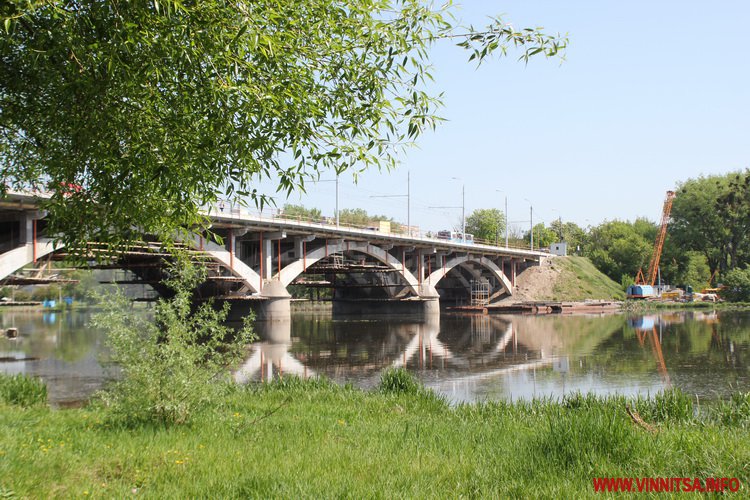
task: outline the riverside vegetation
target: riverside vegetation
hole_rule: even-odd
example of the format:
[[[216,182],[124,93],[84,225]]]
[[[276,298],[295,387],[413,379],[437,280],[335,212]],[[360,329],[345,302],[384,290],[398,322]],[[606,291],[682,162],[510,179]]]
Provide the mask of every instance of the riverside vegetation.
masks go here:
[[[162,421],[123,425],[96,404],[82,409],[53,410],[45,406],[42,385],[36,402],[26,397],[19,403],[3,390],[0,411],[0,494],[9,497],[121,497],[135,493],[151,497],[312,497],[557,496],[572,497],[593,496],[592,477],[737,477],[746,493],[750,476],[750,394],[738,394],[730,400],[707,408],[676,389],[632,401],[620,396],[599,397],[574,394],[557,401],[547,400],[478,403],[450,406],[444,399],[419,385],[407,372],[397,370],[384,372],[379,389],[369,392],[319,379],[304,381],[290,377],[270,384],[245,386],[225,385],[223,398],[193,414],[188,424],[171,426]],[[653,433],[634,424],[625,411],[627,402],[657,431]]]

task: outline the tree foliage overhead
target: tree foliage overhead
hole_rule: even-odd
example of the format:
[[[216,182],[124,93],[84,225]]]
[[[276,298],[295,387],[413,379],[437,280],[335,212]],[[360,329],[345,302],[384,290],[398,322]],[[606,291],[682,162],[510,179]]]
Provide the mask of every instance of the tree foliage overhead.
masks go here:
[[[202,1],[176,0],[12,0],[0,3],[0,176],[6,189],[34,187],[56,191],[48,204],[54,231],[68,244],[93,239],[118,243],[133,228],[163,235],[200,222],[199,208],[224,194],[261,203],[269,201],[254,188],[261,177],[275,179],[279,191],[290,192],[326,169],[393,167],[403,148],[438,121],[439,98],[425,90],[429,75],[429,47],[440,38],[451,39],[471,52],[470,58],[478,60],[517,45],[524,60],[538,53],[554,57],[565,45],[565,39],[548,36],[535,29],[517,31],[498,18],[481,34],[451,24],[449,7],[435,10],[420,0],[206,0]]]

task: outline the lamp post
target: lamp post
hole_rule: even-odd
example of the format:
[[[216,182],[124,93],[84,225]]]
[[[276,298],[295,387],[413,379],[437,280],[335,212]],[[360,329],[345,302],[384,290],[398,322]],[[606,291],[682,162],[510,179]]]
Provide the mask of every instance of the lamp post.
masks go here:
[[[410,238],[412,236],[411,232],[410,217],[410,173],[411,172],[407,171],[407,193],[404,195],[373,195],[369,198],[388,198],[407,197],[407,233]]]
[[[465,185],[462,179],[456,177],[452,177],[453,180],[457,180],[462,182],[462,207],[461,205],[462,211],[462,240],[465,244],[466,241],[465,234],[466,236],[465,217]]]
[[[508,248],[509,244],[508,235],[508,228],[509,224],[508,217],[508,202],[507,193],[501,190],[496,190],[496,191],[505,195],[504,198],[505,204],[504,202],[505,213],[504,211],[505,221],[505,248]],[[496,243],[497,246],[497,240]]]
[[[337,172],[335,179],[321,180],[317,180],[318,183],[325,182],[335,182],[335,210],[336,226],[338,229],[339,225],[339,175]]]
[[[524,199],[529,203],[530,207],[530,249],[533,250],[533,207],[531,203],[528,199]]]

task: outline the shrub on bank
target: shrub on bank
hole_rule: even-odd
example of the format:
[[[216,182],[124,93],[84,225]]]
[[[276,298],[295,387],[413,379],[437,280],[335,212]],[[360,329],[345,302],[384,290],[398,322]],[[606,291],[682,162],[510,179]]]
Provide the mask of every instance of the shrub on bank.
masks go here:
[[[197,410],[219,405],[226,392],[230,366],[240,360],[247,344],[252,340],[251,317],[247,317],[244,328],[237,331],[225,325],[229,305],[217,311],[209,302],[195,307],[193,293],[195,287],[205,279],[205,269],[192,263],[186,255],[175,255],[175,262],[167,269],[171,278],[163,283],[174,291],[173,298],[157,302],[153,322],[133,312],[128,299],[117,292],[103,301],[103,311],[93,318],[92,325],[106,333],[112,360],[121,371],[122,377],[98,395],[98,400],[115,423],[132,426],[144,423],[166,425],[186,423]]]

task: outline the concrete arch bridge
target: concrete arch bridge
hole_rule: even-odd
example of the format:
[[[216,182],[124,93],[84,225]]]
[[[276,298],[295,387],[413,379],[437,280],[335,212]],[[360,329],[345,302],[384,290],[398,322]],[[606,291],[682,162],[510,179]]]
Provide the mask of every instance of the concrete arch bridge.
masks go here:
[[[212,231],[222,237],[223,245],[208,240],[203,234],[181,243],[209,262],[209,279],[196,291],[199,297],[215,297],[232,302],[235,309],[252,308],[258,310],[264,319],[289,318],[291,290],[306,287],[308,295],[320,294],[319,290],[332,290],[323,294],[333,299],[334,311],[349,312],[381,311],[396,312],[435,311],[442,304],[469,303],[473,300],[488,303],[513,294],[517,274],[526,267],[540,264],[551,255],[540,251],[453,242],[427,237],[301,221],[210,206],[205,212],[212,222]],[[49,256],[64,254],[65,249],[56,247],[46,233],[46,214],[39,209],[40,196],[29,193],[9,193],[0,203],[0,282],[7,281],[23,267]],[[159,284],[165,256],[158,242],[150,242],[146,241],[110,265],[131,270],[136,277],[132,281],[150,284],[161,294],[167,293]]]

